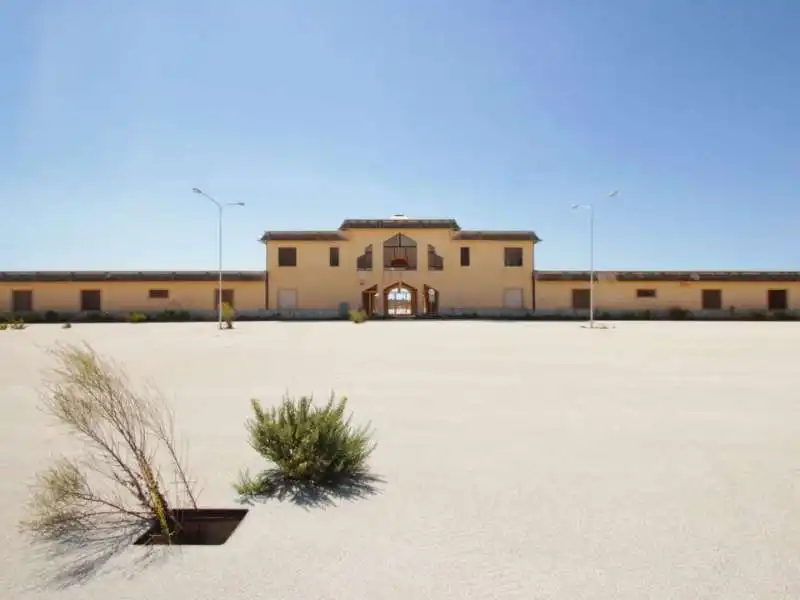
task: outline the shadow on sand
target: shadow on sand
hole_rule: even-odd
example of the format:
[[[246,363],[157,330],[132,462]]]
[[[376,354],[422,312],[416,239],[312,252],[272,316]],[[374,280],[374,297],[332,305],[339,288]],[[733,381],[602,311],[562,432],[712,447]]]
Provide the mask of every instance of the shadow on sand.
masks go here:
[[[113,560],[132,547],[134,541],[146,531],[147,525],[137,521],[128,521],[105,525],[92,529],[77,529],[64,532],[56,539],[43,539],[33,542],[37,560],[47,565],[35,572],[35,582],[30,586],[38,590],[61,590],[85,583],[102,572],[111,573],[121,573],[126,577],[132,577],[158,560],[167,556],[160,548],[139,546],[124,560],[117,561]]]
[[[291,502],[307,510],[313,508],[326,508],[335,506],[339,501],[355,501],[367,498],[381,492],[385,481],[382,477],[366,473],[342,476],[324,483],[314,483],[295,480],[284,477],[278,470],[267,470],[258,475],[259,486],[264,492],[257,494],[248,494],[240,497],[240,501],[245,504],[251,504],[255,502],[264,502],[271,499]]]

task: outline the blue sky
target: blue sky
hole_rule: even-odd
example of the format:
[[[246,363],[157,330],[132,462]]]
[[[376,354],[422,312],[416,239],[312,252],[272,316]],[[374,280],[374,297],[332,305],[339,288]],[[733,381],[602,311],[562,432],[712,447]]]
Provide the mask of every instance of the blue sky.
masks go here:
[[[6,0],[0,4],[0,269],[215,269],[215,208],[189,190],[195,185],[222,200],[248,203],[225,217],[225,267],[231,269],[263,268],[263,250],[256,240],[265,229],[333,229],[346,217],[383,217],[399,211],[415,217],[455,217],[464,228],[534,229],[544,240],[537,250],[537,268],[549,269],[587,268],[587,214],[569,211],[569,203],[597,201],[597,267],[607,269],[799,269],[800,201],[800,2],[793,0],[140,0]],[[613,188],[621,188],[617,199],[604,199]]]

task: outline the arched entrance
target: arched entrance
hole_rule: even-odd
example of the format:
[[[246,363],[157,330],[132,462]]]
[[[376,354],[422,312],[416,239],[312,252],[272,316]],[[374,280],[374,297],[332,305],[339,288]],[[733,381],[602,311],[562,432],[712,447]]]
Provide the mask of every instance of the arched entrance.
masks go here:
[[[417,314],[417,291],[414,287],[399,281],[385,287],[383,296],[385,311],[386,315],[390,317],[411,317]]]
[[[434,316],[439,314],[439,291],[432,287],[425,284],[424,289],[424,314],[427,316]]]
[[[374,285],[362,291],[361,296],[361,309],[365,311],[370,318],[375,313],[377,297],[378,293],[377,289],[377,285]]]

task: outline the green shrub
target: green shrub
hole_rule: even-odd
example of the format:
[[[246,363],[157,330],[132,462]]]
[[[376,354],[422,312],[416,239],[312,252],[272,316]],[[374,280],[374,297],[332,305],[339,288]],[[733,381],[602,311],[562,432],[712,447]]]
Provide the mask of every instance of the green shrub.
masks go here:
[[[369,424],[358,428],[351,425],[351,416],[345,416],[347,400],[343,397],[337,401],[333,395],[324,406],[314,405],[312,397],[293,398],[286,396],[279,406],[264,409],[256,399],[251,401],[254,416],[246,424],[251,446],[273,466],[254,478],[244,471],[235,487],[238,493],[245,499],[257,496],[271,496],[275,491],[276,482],[322,486],[335,486],[339,482],[366,476],[368,472],[367,460],[374,449]]]
[[[41,315],[36,312],[26,312],[18,315],[18,320],[21,320],[28,324],[40,323],[43,320]]]
[[[161,322],[170,322],[189,321],[191,317],[189,311],[185,310],[165,309],[155,315],[155,320]]]
[[[9,324],[6,322],[0,322],[0,331],[4,331],[8,329],[9,329]]]
[[[98,311],[90,311],[85,314],[84,319],[87,322],[111,322],[118,321],[112,315],[106,312]]]
[[[49,323],[57,323],[60,319],[59,313],[53,310],[47,310],[44,315],[44,320]]]
[[[27,326],[24,319],[20,317],[20,318],[15,319],[8,323],[8,328],[15,330],[24,330]]]
[[[356,311],[349,311],[349,320],[354,323],[358,324],[366,322],[368,319],[368,314],[363,310],[358,310]]]
[[[148,316],[140,312],[132,312],[129,316],[128,321],[131,323],[140,323],[148,321]]]
[[[68,321],[64,323],[63,322],[62,328],[64,329],[68,329],[72,328],[72,324]]]
[[[795,320],[795,316],[791,313],[787,311],[782,310],[772,312],[772,317],[776,320],[784,321],[788,321]]]
[[[668,310],[667,316],[669,320],[685,320],[689,318],[691,314],[688,310],[680,307],[673,307]]]
[[[222,318],[225,323],[225,327],[228,329],[232,329],[236,317],[236,313],[232,305],[227,302],[223,302],[222,307]]]

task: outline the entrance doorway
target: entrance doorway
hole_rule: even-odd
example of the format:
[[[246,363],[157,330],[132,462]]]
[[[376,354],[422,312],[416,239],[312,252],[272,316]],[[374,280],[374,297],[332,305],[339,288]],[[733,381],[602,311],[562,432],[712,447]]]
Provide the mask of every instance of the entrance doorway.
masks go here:
[[[374,316],[375,310],[377,293],[377,285],[374,285],[362,291],[361,296],[361,309],[365,311],[368,316]]]
[[[773,311],[783,311],[788,310],[788,294],[786,289],[769,289],[767,295],[767,300],[768,310]]]
[[[434,316],[439,314],[439,292],[434,288],[426,285],[424,288],[424,314],[428,316]]]
[[[415,315],[417,311],[417,290],[413,287],[404,283],[397,282],[388,286],[384,291],[384,304],[387,316],[394,317],[411,317]]]

